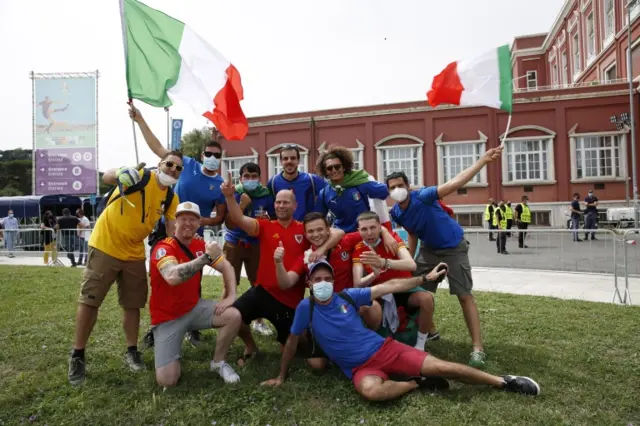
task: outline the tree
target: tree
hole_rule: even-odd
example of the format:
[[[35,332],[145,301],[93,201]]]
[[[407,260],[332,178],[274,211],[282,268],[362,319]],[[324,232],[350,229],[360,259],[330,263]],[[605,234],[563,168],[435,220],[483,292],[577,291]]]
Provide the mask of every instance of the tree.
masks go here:
[[[216,129],[205,126],[199,129],[194,129],[183,135],[180,149],[184,155],[194,158],[199,159],[206,143],[212,140],[219,140],[220,136]]]

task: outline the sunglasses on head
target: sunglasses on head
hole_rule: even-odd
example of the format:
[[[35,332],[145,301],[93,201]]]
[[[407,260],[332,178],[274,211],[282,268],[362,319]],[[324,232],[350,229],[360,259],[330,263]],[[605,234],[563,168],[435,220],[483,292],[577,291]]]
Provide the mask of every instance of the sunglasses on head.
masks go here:
[[[178,172],[180,172],[183,170],[183,166],[177,164],[171,161],[166,161],[165,164],[169,169],[171,169],[175,167]]]
[[[334,170],[337,171],[341,170],[342,169],[342,165],[340,164],[334,164],[336,165],[332,165],[326,166],[326,170],[330,172]]]
[[[208,158],[212,156],[213,156],[218,159],[220,159],[222,155],[223,154],[219,152],[215,152],[205,151],[204,150],[203,155]]]

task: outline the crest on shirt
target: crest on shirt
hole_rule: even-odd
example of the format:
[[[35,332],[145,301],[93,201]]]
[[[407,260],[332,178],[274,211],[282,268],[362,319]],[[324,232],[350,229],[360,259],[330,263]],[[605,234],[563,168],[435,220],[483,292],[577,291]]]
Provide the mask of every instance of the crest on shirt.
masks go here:
[[[197,257],[202,256],[204,254],[203,251],[197,251],[196,254]]]
[[[347,314],[348,312],[347,306],[344,304],[343,303],[340,307],[340,311],[344,314]]]
[[[361,198],[360,193],[357,191],[353,193],[353,200],[355,201],[359,201]]]
[[[343,261],[347,261],[349,257],[349,253],[345,251],[341,252],[341,258]]]
[[[301,234],[296,234],[295,236],[294,234],[295,241],[299,244],[301,244],[303,240],[304,236]]]
[[[214,190],[216,189],[216,185],[212,184],[210,184],[209,187],[209,189],[213,191]]]
[[[162,258],[166,255],[166,250],[163,248],[159,248],[156,253],[156,260],[160,260]]]

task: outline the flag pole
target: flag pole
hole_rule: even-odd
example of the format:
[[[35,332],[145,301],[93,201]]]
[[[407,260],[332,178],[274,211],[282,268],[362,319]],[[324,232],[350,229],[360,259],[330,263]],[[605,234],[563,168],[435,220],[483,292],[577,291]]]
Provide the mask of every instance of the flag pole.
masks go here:
[[[135,125],[135,121],[132,116],[131,120],[132,124],[132,127],[133,137],[135,152],[136,164],[139,164],[139,157],[137,143],[137,139]],[[129,104],[132,109],[133,107],[133,102],[132,98],[129,98],[128,104]]]
[[[167,149],[171,151],[171,147],[170,130],[171,129],[170,122],[170,114],[169,107],[164,107],[164,109],[166,113],[166,117],[167,141]]]
[[[512,113],[510,113],[508,117],[508,119],[505,134],[504,132],[504,136],[502,139],[501,145],[499,146],[504,146],[506,140],[510,129],[511,121],[512,117]]]

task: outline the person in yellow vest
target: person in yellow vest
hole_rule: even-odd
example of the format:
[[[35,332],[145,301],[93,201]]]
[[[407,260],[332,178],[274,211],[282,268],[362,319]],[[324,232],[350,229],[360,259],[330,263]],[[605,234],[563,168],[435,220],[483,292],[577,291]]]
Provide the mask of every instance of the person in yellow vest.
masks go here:
[[[484,213],[484,219],[488,224],[489,230],[496,229],[494,225],[494,211],[497,206],[493,198],[489,198],[489,203],[486,205]],[[494,241],[493,234],[492,232],[489,232],[489,241]]]
[[[505,216],[507,220],[507,228],[505,228],[509,231],[507,233],[507,237],[511,237],[511,230],[513,222],[513,209],[511,205],[511,201],[507,201],[506,203]]]
[[[518,243],[520,248],[528,248],[528,246],[524,244],[527,232],[528,227],[531,222],[531,212],[528,205],[528,198],[525,194],[522,198],[522,202],[516,206],[515,211],[515,218],[517,226],[519,230]]]
[[[496,240],[497,252],[499,254],[509,254],[506,250],[506,246],[507,232],[506,233],[507,226],[506,211],[508,210],[505,205],[504,201],[500,201],[499,207],[494,210],[494,216],[493,223],[495,228],[499,230],[497,234]]]

